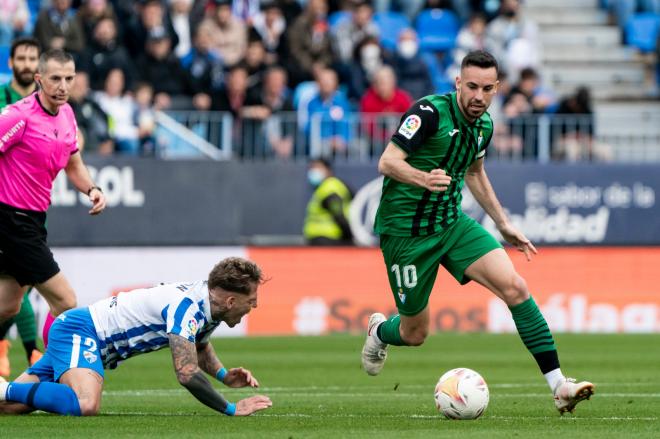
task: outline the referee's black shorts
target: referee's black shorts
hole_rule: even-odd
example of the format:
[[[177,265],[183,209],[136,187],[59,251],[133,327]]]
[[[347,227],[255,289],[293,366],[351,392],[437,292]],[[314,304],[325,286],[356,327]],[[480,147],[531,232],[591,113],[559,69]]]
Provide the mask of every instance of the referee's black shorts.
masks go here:
[[[0,203],[0,274],[14,277],[21,286],[40,284],[49,279],[60,271],[51,251],[47,246],[46,213],[21,209]]]

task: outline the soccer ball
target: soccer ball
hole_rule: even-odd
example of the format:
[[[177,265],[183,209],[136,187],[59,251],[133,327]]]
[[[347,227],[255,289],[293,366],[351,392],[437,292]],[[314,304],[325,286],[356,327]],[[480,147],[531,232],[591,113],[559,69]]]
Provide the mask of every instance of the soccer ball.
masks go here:
[[[467,368],[457,368],[449,371],[441,376],[435,388],[435,400],[436,408],[446,417],[450,419],[468,420],[477,418],[483,414],[489,402],[489,391],[486,382],[479,373]]]

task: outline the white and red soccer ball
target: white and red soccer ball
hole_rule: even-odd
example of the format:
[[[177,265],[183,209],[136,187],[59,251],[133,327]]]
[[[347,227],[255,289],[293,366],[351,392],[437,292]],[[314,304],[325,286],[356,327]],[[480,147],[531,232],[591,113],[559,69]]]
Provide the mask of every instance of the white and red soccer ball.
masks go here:
[[[480,374],[468,368],[457,368],[449,371],[441,376],[435,388],[435,403],[438,410],[447,418],[463,420],[475,419],[482,415],[489,403],[489,392],[487,384]]]

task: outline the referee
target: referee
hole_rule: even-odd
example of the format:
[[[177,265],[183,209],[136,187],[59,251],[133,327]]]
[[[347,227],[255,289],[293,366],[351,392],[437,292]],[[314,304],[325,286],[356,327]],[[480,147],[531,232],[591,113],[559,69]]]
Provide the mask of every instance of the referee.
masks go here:
[[[77,148],[77,128],[73,111],[67,102],[75,74],[75,65],[71,55],[61,50],[49,50],[40,56],[35,79],[39,90],[0,112],[0,321],[10,318],[19,311],[24,292],[32,284],[49,303],[51,312],[44,328],[46,335],[54,316],[76,306],[75,293],[60,269],[47,245],[46,212],[51,202],[50,197],[53,182],[60,170],[64,169],[70,181],[81,192],[87,194],[93,205],[89,213],[93,215],[99,214],[105,207],[105,198],[101,190],[95,186]]]

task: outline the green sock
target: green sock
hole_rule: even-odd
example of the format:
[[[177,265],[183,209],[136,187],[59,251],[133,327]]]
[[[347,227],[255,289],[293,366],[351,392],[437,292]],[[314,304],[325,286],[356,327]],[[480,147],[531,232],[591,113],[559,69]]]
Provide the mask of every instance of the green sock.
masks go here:
[[[24,344],[28,343],[28,346],[32,346],[37,338],[36,322],[35,315],[28,296],[29,291],[24,296],[19,313],[15,316],[13,321],[17,326],[18,332]],[[31,352],[27,352],[28,356],[29,356]]]
[[[527,348],[534,357],[542,372],[546,373],[559,367],[559,362],[555,344],[546,321],[539,309],[532,296],[524,302],[509,308],[521,339]]]
[[[378,326],[377,333],[377,337],[383,342],[390,345],[401,346],[406,345],[401,338],[400,331],[400,317],[397,313],[397,315],[392,316],[387,320]]]

